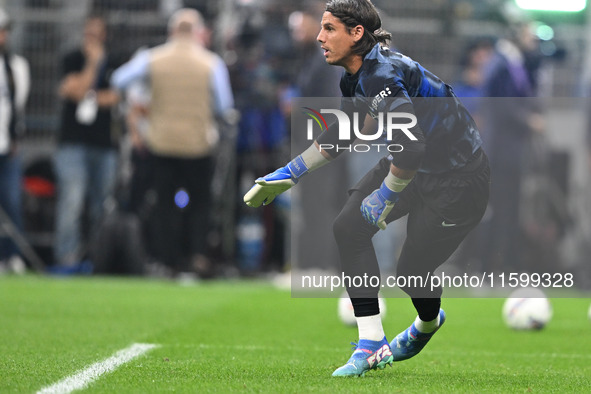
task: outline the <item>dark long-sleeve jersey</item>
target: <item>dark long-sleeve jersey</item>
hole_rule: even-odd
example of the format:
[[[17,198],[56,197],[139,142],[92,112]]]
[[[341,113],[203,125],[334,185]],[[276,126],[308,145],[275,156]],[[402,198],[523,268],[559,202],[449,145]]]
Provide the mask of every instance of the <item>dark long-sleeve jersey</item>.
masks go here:
[[[390,142],[398,143],[404,147],[402,152],[392,154],[394,164],[403,169],[416,169],[420,172],[431,173],[440,173],[463,167],[482,144],[478,130],[471,116],[453,92],[452,88],[419,64],[406,56],[377,45],[365,56],[361,67],[355,75],[345,73],[341,79],[340,86],[343,96],[343,106],[348,106],[347,110],[360,113],[359,119],[364,119],[368,113],[375,119],[381,114],[400,112],[414,114],[417,119],[417,125],[409,130],[418,139],[414,141],[402,132],[394,133]],[[317,138],[319,143],[333,141],[338,131],[338,127],[331,127]]]

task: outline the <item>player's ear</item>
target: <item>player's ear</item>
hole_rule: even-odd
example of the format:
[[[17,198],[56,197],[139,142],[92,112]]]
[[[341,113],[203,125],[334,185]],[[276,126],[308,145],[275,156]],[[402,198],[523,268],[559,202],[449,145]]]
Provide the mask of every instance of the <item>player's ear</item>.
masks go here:
[[[364,31],[364,27],[361,25],[357,25],[351,29],[350,33],[353,37],[353,39],[356,43],[357,42],[363,37]]]

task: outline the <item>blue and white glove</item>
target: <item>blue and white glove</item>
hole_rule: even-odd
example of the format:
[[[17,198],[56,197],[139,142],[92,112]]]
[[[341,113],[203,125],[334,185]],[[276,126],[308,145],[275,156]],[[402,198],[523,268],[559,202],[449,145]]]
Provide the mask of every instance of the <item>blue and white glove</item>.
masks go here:
[[[288,190],[298,182],[299,178],[307,173],[308,169],[300,155],[294,159],[285,166],[280,168],[273,172],[255,180],[255,184],[244,196],[244,202],[251,207],[258,207],[262,205],[268,205],[274,200],[276,196]]]
[[[399,193],[392,190],[383,182],[380,188],[375,190],[363,200],[360,208],[363,216],[369,223],[378,227],[383,230],[385,230],[387,226],[385,221],[395,204],[399,199]]]

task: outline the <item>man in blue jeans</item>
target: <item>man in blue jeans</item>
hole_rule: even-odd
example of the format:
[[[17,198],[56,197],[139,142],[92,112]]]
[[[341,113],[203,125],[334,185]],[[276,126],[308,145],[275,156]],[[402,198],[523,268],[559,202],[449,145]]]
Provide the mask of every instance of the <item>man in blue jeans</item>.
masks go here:
[[[109,88],[108,76],[116,66],[105,51],[106,31],[105,21],[100,16],[90,16],[86,21],[83,34],[82,47],[65,55],[62,66],[63,76],[58,92],[64,102],[61,118],[61,129],[55,161],[58,189],[56,223],[55,263],[62,268],[74,268],[83,257],[81,222],[87,197],[91,232],[95,229],[103,211],[103,204],[112,191],[116,176],[117,156],[116,142],[111,129],[111,108],[118,100],[117,93]]]

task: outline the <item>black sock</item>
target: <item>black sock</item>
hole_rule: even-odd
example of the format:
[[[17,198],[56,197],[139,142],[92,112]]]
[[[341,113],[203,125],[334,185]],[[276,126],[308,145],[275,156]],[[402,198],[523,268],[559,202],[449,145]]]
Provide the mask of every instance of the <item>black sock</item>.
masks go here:
[[[356,317],[372,316],[380,313],[379,309],[379,305],[378,298],[351,298],[351,302],[354,309],[354,313]]]
[[[427,322],[436,319],[439,314],[441,303],[441,298],[412,298],[413,304],[418,313],[419,318],[423,321]]]

